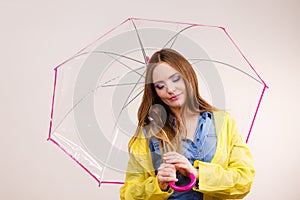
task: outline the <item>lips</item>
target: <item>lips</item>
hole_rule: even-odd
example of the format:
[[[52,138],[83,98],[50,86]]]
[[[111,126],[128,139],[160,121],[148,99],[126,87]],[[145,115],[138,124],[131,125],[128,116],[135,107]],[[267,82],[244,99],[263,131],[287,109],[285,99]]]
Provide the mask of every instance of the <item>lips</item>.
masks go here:
[[[178,99],[180,95],[180,94],[176,95],[175,95],[170,98],[171,101],[175,101],[178,100]]]

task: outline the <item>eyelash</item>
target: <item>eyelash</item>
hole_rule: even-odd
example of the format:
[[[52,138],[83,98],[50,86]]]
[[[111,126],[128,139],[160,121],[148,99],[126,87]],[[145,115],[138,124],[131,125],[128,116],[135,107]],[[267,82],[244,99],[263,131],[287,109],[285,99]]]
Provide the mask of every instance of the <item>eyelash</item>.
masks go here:
[[[176,75],[172,77],[172,81],[175,82],[179,81],[181,77],[179,76],[181,75]],[[157,83],[155,87],[160,90],[164,88],[164,85],[159,83],[158,84]]]

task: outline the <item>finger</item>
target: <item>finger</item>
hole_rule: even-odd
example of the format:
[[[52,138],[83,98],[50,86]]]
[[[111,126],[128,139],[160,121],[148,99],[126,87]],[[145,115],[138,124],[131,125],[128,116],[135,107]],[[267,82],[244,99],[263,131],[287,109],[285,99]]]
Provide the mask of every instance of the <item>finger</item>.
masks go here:
[[[158,172],[166,172],[174,174],[176,174],[176,170],[175,165],[171,164],[163,164],[158,168]]]
[[[169,159],[165,159],[165,163],[170,164],[184,163],[185,161],[181,158],[171,158]]]
[[[158,181],[161,183],[165,183],[164,182],[166,183],[171,182],[176,182],[179,180],[177,178],[169,177],[158,177]]]
[[[166,162],[164,163],[170,164],[183,163],[187,163],[188,161],[184,156],[180,155],[181,156],[171,157],[166,157],[164,161]]]
[[[171,169],[175,170],[175,166],[173,164],[163,163],[159,166],[158,170],[167,169]]]
[[[161,169],[163,170],[159,170],[157,173],[164,176],[172,176],[176,177],[176,170],[174,169]]]
[[[164,176],[171,176],[176,177],[176,170],[174,165],[174,168],[163,168],[158,170],[158,174],[160,174]]]
[[[158,174],[159,176],[166,177],[171,177],[176,178],[176,173],[174,173],[171,171],[159,171]]]
[[[170,174],[162,174],[164,173],[160,174],[157,175],[159,182],[176,182],[179,180],[176,178],[177,177]]]
[[[172,182],[176,182],[179,180],[177,178],[165,177],[164,177],[160,179],[160,182],[167,182],[165,183]]]
[[[159,173],[158,171],[157,177],[158,175],[158,180],[161,182],[168,182],[173,181],[175,182],[179,180],[176,178],[176,174],[175,172],[165,171],[160,171]]]
[[[163,159],[165,162],[170,161],[178,161],[180,158],[180,156],[175,155],[173,156],[167,156],[163,157]]]
[[[190,167],[188,165],[184,164],[175,164],[176,171],[177,170],[184,170],[189,173],[190,173]]]
[[[163,155],[165,157],[174,157],[182,155],[174,151],[171,152],[168,152]]]

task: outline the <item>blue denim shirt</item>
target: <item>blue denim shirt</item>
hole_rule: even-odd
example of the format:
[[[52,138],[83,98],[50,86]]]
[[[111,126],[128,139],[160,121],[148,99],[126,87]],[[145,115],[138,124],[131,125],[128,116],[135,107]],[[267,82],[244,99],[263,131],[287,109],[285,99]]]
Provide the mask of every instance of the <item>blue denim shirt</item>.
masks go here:
[[[183,138],[182,141],[182,150],[183,154],[190,162],[193,166],[194,160],[199,160],[205,162],[211,162],[214,156],[216,150],[217,140],[214,123],[213,116],[211,112],[204,112],[199,117],[198,122],[198,126],[195,133],[193,141]],[[161,155],[157,138],[153,137],[150,140],[149,146],[151,151],[153,165],[157,173],[158,168],[161,163]],[[203,198],[203,194],[199,192],[192,190],[184,192],[179,192],[175,191],[168,199],[177,199],[202,200]],[[177,172],[177,177],[179,180],[175,185],[186,185],[190,182],[189,178],[184,176]]]

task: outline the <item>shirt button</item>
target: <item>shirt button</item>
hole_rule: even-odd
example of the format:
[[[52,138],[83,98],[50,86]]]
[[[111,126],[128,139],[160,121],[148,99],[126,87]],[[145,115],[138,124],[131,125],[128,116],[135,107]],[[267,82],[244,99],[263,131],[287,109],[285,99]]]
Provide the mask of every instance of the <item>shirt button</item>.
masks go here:
[[[200,140],[200,138],[195,139],[199,142]]]
[[[202,151],[202,149],[199,149],[200,154]]]

